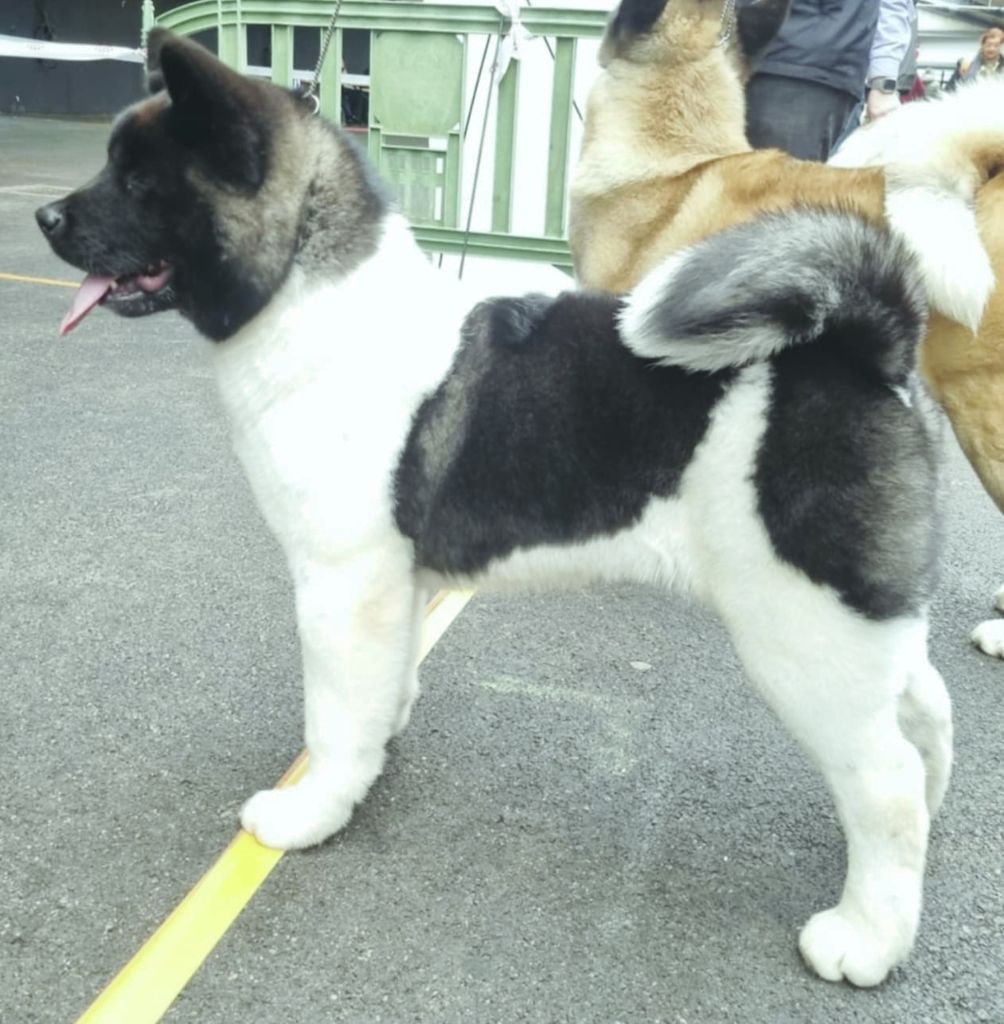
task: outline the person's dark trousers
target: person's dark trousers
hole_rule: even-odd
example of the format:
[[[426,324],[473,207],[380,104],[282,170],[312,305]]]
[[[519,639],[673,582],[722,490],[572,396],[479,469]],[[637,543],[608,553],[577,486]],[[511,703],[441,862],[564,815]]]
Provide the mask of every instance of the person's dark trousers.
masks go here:
[[[766,74],[755,74],[748,82],[746,91],[747,111],[747,137],[752,148],[778,147],[799,158],[825,161],[831,153],[836,142],[844,135],[845,125],[860,100],[846,92],[809,81]]]

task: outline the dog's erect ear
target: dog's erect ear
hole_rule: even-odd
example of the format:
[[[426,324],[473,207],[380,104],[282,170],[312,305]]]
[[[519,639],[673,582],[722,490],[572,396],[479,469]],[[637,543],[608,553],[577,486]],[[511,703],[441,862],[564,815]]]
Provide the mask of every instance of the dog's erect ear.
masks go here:
[[[155,28],[149,32],[146,48],[146,76],[148,92],[152,95],[164,90],[165,84],[160,65],[160,52],[164,42],[173,38],[172,34],[163,29]]]
[[[618,41],[626,41],[637,36],[651,31],[667,6],[667,0],[622,0],[607,27],[607,36]]]
[[[162,75],[159,70],[152,71],[147,70],[146,80],[147,90],[150,95],[154,95],[164,90],[165,87]]]
[[[159,74],[173,102],[177,106],[203,102],[212,95],[234,88],[242,81],[241,76],[229,68],[206,48],[193,40],[159,29],[153,29],[148,37],[147,50],[148,74]]]
[[[753,61],[766,47],[775,36],[786,18],[790,7],[790,0],[753,0],[753,2],[739,5],[736,11],[736,26],[739,43],[743,56],[747,62]]]
[[[148,79],[151,85],[167,90],[173,110],[171,127],[178,139],[192,149],[197,157],[210,164],[215,175],[238,187],[257,189],[264,180],[267,150],[264,126],[260,119],[252,84],[220,61],[201,44],[156,28],[149,34],[147,47]]]

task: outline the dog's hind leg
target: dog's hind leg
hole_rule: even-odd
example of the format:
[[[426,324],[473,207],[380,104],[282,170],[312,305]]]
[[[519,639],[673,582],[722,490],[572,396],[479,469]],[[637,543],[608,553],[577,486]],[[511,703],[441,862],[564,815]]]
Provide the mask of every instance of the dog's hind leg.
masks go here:
[[[949,783],[953,757],[953,731],[951,702],[941,675],[925,658],[918,668],[909,672],[907,687],[899,702],[898,715],[899,724],[904,734],[917,748],[923,760],[926,779],[926,800],[929,815],[933,818],[939,810]]]
[[[387,741],[403,724],[414,695],[416,606],[420,606],[411,569],[410,551],[403,545],[390,544],[385,548],[369,549],[337,565],[308,564],[294,568],[297,616],[304,674],[305,726],[309,763],[305,776],[292,787],[260,791],[245,804],[241,814],[242,825],[265,845],[283,850],[318,844],[343,827],[382,769]]]
[[[822,770],[834,798],[848,845],[848,870],[838,906],[814,915],[802,930],[799,946],[807,962],[823,979],[845,979],[861,987],[879,984],[911,951],[919,920],[929,820],[925,794],[925,771],[918,749],[902,734],[897,715],[901,695],[907,686],[907,668],[923,656],[926,632],[923,622],[870,622],[844,608],[835,596],[805,582],[789,581],[773,589],[789,591],[789,615],[782,617],[779,603],[768,599],[760,609],[743,617],[726,614],[739,654],[758,689]]]

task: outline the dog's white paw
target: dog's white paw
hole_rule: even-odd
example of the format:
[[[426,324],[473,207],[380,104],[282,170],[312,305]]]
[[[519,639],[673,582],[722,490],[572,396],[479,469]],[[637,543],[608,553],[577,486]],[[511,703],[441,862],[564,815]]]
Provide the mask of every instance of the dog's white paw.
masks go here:
[[[240,816],[242,826],[265,846],[282,850],[298,849],[319,844],[346,825],[352,814],[353,802],[336,796],[313,785],[307,779],[291,787],[260,791],[248,800],[242,809]]]
[[[982,622],[972,631],[970,638],[985,654],[995,657],[1004,658],[1004,619],[995,619]],[[1002,592],[998,592],[997,598],[998,602],[1002,600]]]
[[[803,928],[799,940],[799,948],[808,965],[822,978],[829,981],[846,980],[859,987],[871,987],[883,981],[891,969],[904,960],[910,952],[911,943],[903,938],[903,930],[895,927],[888,930],[887,934],[873,923],[838,906],[814,915]]]

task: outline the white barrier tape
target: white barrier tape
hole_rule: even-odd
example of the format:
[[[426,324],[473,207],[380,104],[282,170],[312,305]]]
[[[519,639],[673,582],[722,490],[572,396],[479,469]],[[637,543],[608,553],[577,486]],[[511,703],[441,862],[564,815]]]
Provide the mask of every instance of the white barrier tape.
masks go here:
[[[0,34],[0,57],[15,57],[52,60],[84,61],[117,60],[143,64],[145,60],[145,54],[141,49],[93,44],[60,43]]]
[[[510,19],[510,30],[502,40],[496,61],[496,82],[500,83],[512,59],[520,60],[532,35],[521,22],[521,0],[495,0],[494,6],[501,13]]]
[[[368,88],[372,82],[369,74],[355,74],[342,71],[341,84],[345,86],[364,87]],[[260,65],[248,65],[245,69],[245,74],[257,77],[270,78],[272,74],[271,67]],[[314,70],[300,70],[294,69],[292,73],[292,80],[295,86],[297,82],[304,84],[312,82],[314,78]]]

